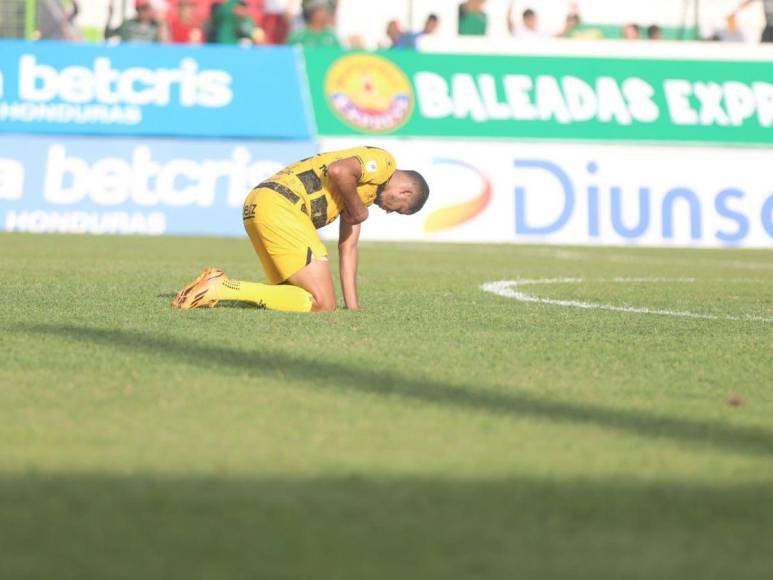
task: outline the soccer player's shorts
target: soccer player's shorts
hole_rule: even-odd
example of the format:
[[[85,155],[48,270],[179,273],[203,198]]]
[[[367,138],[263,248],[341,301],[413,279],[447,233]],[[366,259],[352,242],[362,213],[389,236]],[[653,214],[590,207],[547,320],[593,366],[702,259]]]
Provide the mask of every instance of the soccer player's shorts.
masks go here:
[[[310,263],[314,257],[319,259],[327,257],[327,250],[321,240],[309,216],[301,210],[300,196],[278,184],[261,184],[250,192],[245,201],[243,212],[244,227],[261,262],[269,283],[274,284],[281,283]]]

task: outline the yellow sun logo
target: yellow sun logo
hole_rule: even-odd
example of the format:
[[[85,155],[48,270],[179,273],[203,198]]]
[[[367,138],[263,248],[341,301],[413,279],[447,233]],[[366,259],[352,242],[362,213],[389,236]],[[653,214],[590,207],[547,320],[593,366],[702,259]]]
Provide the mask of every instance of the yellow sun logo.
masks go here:
[[[342,57],[332,65],[326,76],[325,89],[329,104],[333,110],[342,120],[356,128],[373,133],[384,133],[392,131],[404,125],[412,114],[414,105],[414,94],[408,78],[398,67],[385,58],[371,54],[355,54]]]

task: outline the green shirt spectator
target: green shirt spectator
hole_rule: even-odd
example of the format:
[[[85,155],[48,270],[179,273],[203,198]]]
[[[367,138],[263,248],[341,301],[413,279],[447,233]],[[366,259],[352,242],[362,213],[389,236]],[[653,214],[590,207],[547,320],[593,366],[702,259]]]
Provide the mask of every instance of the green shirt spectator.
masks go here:
[[[249,13],[245,0],[228,0],[218,5],[213,5],[210,38],[210,42],[221,44],[237,44],[244,39],[251,41],[256,28],[255,22]]]
[[[105,39],[117,37],[123,42],[160,42],[165,41],[165,28],[156,20],[151,6],[149,0],[136,0],[135,5],[135,9],[137,14],[136,18],[129,20],[124,20],[117,28],[110,28],[110,21],[113,15],[113,7],[111,2],[108,9],[108,22],[105,29]]]
[[[298,44],[310,47],[339,47],[341,46],[337,36],[330,26],[332,18],[330,10],[324,6],[316,6],[311,8],[307,16],[307,26],[293,32],[288,39],[288,44]]]
[[[336,35],[332,30],[328,29],[317,31],[312,30],[307,27],[304,27],[293,32],[288,39],[288,44],[298,44],[311,47],[340,47],[340,43]]]
[[[483,10],[484,0],[469,0],[459,5],[459,10],[458,33],[461,35],[477,35],[481,36],[486,34],[487,26],[487,15]]]

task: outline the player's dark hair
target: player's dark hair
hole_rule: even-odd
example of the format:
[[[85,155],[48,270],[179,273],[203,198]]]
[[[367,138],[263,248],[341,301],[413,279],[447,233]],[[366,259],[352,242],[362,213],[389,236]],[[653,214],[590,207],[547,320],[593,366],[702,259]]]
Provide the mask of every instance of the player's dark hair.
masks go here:
[[[527,9],[523,12],[522,17],[524,19],[531,18],[536,16],[535,10],[531,9]]]
[[[413,214],[421,210],[428,198],[429,194],[429,187],[425,179],[419,172],[411,170],[405,170],[404,172],[409,180],[411,181],[414,193],[414,200],[409,212],[409,214]]]

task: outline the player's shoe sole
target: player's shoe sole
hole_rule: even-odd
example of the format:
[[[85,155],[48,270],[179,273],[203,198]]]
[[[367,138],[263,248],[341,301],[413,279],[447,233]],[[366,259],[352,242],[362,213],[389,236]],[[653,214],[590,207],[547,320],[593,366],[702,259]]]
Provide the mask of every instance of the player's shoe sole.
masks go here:
[[[212,308],[219,302],[219,290],[223,283],[227,278],[222,270],[215,268],[207,268],[196,279],[184,287],[175,297],[171,303],[173,307],[184,310],[205,307]]]

